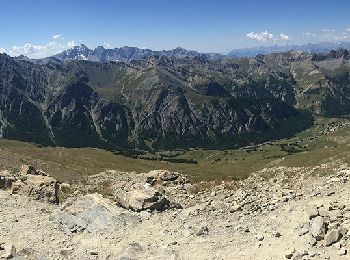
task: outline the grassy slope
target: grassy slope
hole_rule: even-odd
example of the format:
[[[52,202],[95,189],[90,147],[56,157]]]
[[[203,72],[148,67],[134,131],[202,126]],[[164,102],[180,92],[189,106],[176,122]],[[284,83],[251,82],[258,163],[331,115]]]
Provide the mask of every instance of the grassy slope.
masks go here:
[[[190,150],[175,158],[196,159],[198,164],[178,164],[161,161],[152,161],[129,158],[102,150],[91,148],[72,149],[68,148],[53,147],[40,148],[33,144],[16,141],[0,139],[0,169],[11,169],[16,170],[23,163],[28,163],[36,165],[61,180],[70,182],[81,178],[87,175],[95,174],[108,169],[127,171],[145,172],[154,169],[166,169],[178,171],[187,174],[195,180],[209,180],[227,178],[244,178],[251,172],[267,167],[280,165],[291,166],[311,166],[328,162],[336,158],[347,162],[350,157],[350,151],[348,147],[350,143],[350,125],[343,126],[328,134],[322,134],[326,129],[330,129],[330,122],[348,122],[340,119],[326,119],[318,118],[316,122],[316,126],[299,134],[295,137],[287,140],[281,140],[249,148],[222,151],[214,150]]]

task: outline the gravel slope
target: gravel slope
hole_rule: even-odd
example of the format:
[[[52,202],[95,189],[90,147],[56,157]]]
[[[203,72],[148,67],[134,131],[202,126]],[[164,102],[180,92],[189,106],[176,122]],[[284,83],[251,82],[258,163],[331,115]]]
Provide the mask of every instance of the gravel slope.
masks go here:
[[[283,168],[267,169],[239,183],[237,187],[227,190],[221,185],[200,194],[180,196],[179,190],[168,190],[168,197],[178,201],[184,205],[184,209],[170,209],[163,212],[133,212],[116,206],[115,203],[96,194],[71,199],[65,204],[58,206],[32,200],[23,196],[11,195],[9,191],[0,190],[0,242],[12,243],[17,251],[17,259],[287,259],[286,256],[292,259],[348,259],[347,251],[349,247],[349,233],[345,232],[339,242],[326,246],[323,238],[314,245],[310,225],[318,215],[326,221],[328,227],[327,234],[333,229],[350,228],[350,185],[348,181],[350,173],[347,166],[334,164],[311,169],[299,168]],[[89,219],[90,230],[75,231],[62,222],[61,214],[68,212],[68,208],[74,217],[84,213],[84,220]],[[329,177],[315,177],[307,172],[329,170]],[[259,180],[263,174],[274,175],[271,179]],[[289,178],[291,174],[298,177]],[[139,174],[134,178],[142,178]]]

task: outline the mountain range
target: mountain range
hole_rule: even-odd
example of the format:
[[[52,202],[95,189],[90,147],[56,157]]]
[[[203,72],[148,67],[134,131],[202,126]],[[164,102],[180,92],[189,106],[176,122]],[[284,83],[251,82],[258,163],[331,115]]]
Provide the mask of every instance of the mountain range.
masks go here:
[[[183,58],[187,57],[196,58],[202,58],[210,60],[215,60],[224,59],[230,57],[254,57],[260,54],[266,55],[274,53],[278,53],[290,51],[300,51],[310,53],[315,53],[328,52],[332,50],[345,49],[350,49],[350,43],[346,42],[339,43],[329,42],[325,42],[323,43],[319,43],[299,45],[286,45],[282,46],[278,45],[270,46],[263,46],[251,48],[245,48],[232,50],[228,54],[212,53],[202,53],[192,50],[187,50],[180,47],[170,50],[155,51],[150,49],[124,46],[125,47],[110,49],[102,47],[104,46],[99,46],[94,49],[90,49],[84,44],[79,45],[53,56],[61,61],[72,60],[106,61],[124,61],[139,60],[145,58],[156,56],[162,57],[163,56],[170,58]]]
[[[224,55],[216,53],[200,53],[196,51],[191,50],[187,50],[179,47],[175,49],[171,50],[155,51],[148,49],[143,49],[135,47],[131,47],[125,46],[120,48],[108,49],[104,48],[103,46],[99,46],[94,49],[90,49],[82,43],[80,46],[76,46],[54,56],[56,58],[63,61],[66,60],[79,60],[102,61],[124,61],[139,60],[143,58],[154,56],[165,56],[169,58],[174,58],[193,57],[203,58],[211,60],[221,59],[225,57]]]
[[[170,56],[170,53],[182,53],[183,50],[169,51],[167,55],[147,56],[128,61],[90,60],[95,55],[73,56],[73,51],[89,51],[84,45],[65,52],[70,58],[61,55],[39,60],[30,60],[24,57],[13,58],[5,54],[0,54],[0,135],[4,138],[35,142],[45,145],[55,145],[71,147],[89,146],[110,149],[138,149],[157,150],[196,147],[224,149],[290,136],[312,125],[312,115],[333,116],[347,116],[350,112],[350,79],[349,50],[342,50],[313,54],[296,51],[240,58],[212,59],[194,52],[193,55]],[[129,53],[117,58],[127,60],[131,57],[138,57]]]
[[[311,43],[300,45],[285,45],[261,46],[257,47],[247,48],[236,49],[229,52],[227,56],[236,57],[254,57],[257,55],[261,54],[265,55],[269,54],[276,53],[291,51],[300,51],[309,53],[313,53],[328,52],[332,50],[345,49],[350,49],[350,42],[322,42],[320,43]]]

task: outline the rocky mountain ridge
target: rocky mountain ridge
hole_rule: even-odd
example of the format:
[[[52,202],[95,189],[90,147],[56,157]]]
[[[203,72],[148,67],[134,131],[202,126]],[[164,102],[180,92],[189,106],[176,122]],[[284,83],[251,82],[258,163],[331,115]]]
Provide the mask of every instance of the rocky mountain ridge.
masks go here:
[[[350,102],[349,55],[347,50],[341,50],[323,54],[310,54],[299,52],[290,52],[250,58],[234,58],[222,60],[210,60],[200,57],[169,58],[165,56],[155,57],[127,62],[95,62],[83,60],[60,61],[56,57],[36,61],[12,58],[4,54],[0,55],[0,108],[0,132],[3,138],[32,141],[46,145],[58,145],[72,147],[88,146],[112,149],[167,149],[193,147],[204,147],[217,148],[234,147],[289,136],[311,125],[312,121],[311,114],[330,116],[347,116],[350,111]]]
[[[192,50],[188,50],[178,47],[172,50],[153,51],[153,50],[145,48],[141,49],[141,48],[125,46],[123,47],[111,49],[107,49],[102,46],[99,46],[94,49],[89,49],[86,45],[82,44],[80,46],[76,46],[63,52],[53,56],[53,57],[58,59],[62,61],[71,60],[79,60],[102,61],[125,61],[138,60],[154,56],[165,56],[169,58],[199,57],[211,60],[222,59],[226,56],[216,53],[201,53]]]
[[[300,51],[308,53],[317,53],[328,52],[332,50],[345,49],[350,49],[350,42],[322,42],[320,43],[311,43],[300,45],[285,45],[263,46],[247,48],[236,49],[229,52],[227,56],[238,57],[254,57],[260,54],[264,55],[268,55],[274,53],[278,53],[290,51]]]

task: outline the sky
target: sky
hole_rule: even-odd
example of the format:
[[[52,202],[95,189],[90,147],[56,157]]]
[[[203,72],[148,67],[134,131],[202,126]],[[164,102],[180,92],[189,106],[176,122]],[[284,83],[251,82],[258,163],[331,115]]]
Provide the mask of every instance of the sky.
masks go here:
[[[55,54],[76,45],[85,44],[91,49],[101,45],[107,48],[112,48],[126,46],[133,46],[158,50],[180,47],[205,52],[213,52],[226,53],[234,49],[266,45],[276,45],[350,41],[350,20],[349,16],[350,4],[349,0],[247,0],[63,0],[0,0],[0,53],[5,52],[13,56],[23,54],[31,58],[40,58]]]

